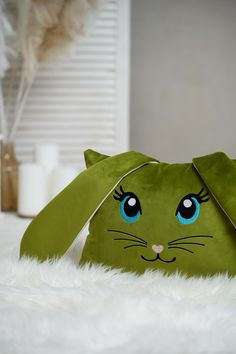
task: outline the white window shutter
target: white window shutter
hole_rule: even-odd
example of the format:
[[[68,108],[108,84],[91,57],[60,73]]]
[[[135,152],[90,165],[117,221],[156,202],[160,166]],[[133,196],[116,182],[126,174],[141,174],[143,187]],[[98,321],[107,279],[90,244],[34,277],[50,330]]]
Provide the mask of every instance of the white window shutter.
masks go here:
[[[19,160],[23,162],[32,160],[33,149],[35,144],[45,142],[59,143],[62,162],[76,165],[80,168],[84,168],[83,156],[82,151],[91,148],[109,155],[128,150],[129,146],[129,41],[130,5],[129,0],[110,0],[96,22],[96,26],[87,37],[79,39],[73,57],[58,64],[46,63],[42,64],[39,71],[27,102],[20,125],[15,138],[16,153]],[[8,84],[8,76],[4,81],[5,88]]]

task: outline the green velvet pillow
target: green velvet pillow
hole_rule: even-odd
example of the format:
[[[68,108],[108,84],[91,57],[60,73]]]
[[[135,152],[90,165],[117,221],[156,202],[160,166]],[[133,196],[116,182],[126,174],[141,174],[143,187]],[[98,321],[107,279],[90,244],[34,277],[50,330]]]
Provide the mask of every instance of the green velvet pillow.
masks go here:
[[[28,227],[22,239],[20,256],[36,257],[42,261],[63,256],[74,244],[85,225],[89,222],[89,234],[84,247],[80,263],[93,262],[140,273],[148,269],[163,270],[169,272],[180,271],[189,275],[209,275],[217,273],[227,272],[232,275],[236,273],[236,163],[221,152],[193,159],[193,163],[168,164],[136,152],[129,152],[110,157],[103,155],[91,150],[86,150],[85,157],[87,168],[66,188],[44,208]]]

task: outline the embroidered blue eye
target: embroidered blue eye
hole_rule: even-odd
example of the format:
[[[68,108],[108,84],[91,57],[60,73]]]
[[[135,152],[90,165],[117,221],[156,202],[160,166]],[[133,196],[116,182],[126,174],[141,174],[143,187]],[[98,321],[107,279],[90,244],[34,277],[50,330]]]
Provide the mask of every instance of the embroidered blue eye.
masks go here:
[[[141,215],[141,211],[140,204],[136,196],[132,195],[127,195],[120,203],[120,213],[124,220],[128,222],[136,222],[139,218]]]
[[[120,201],[120,213],[123,219],[128,222],[133,223],[137,221],[140,217],[142,213],[141,208],[141,206],[138,198],[135,194],[131,192],[127,192],[127,193],[123,191],[122,187],[120,187],[121,193],[120,193],[116,191],[114,192],[118,195],[113,198]]]
[[[200,211],[200,205],[198,201],[195,197],[191,196],[186,196],[180,202],[176,212],[177,217],[179,222],[183,224],[190,224],[196,221],[199,215]]]
[[[204,193],[204,189],[202,188],[198,194],[189,194],[182,198],[179,204],[175,214],[177,217],[179,222],[183,224],[190,224],[196,221],[199,215],[200,211],[200,204],[206,202],[210,199],[209,194],[208,192]]]

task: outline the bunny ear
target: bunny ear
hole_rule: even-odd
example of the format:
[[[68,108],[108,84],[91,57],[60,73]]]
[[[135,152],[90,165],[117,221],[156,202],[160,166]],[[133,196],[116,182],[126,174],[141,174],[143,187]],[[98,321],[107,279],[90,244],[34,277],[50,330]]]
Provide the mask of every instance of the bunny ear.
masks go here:
[[[60,257],[67,251],[80,232],[119,182],[130,173],[139,168],[155,160],[149,157],[136,152],[129,152],[109,157],[108,157],[84,171],[67,187],[46,206],[31,223],[23,236],[20,249],[20,256],[36,257],[42,261],[49,259]]]
[[[221,152],[218,152],[213,154],[193,159],[193,164],[203,181],[208,188],[214,198],[231,222],[236,229],[236,161],[231,159],[225,154]]]
[[[96,163],[105,159],[109,157],[109,156],[102,154],[99,153],[93,150],[89,149],[84,152],[84,156],[86,167],[88,168],[95,164]]]

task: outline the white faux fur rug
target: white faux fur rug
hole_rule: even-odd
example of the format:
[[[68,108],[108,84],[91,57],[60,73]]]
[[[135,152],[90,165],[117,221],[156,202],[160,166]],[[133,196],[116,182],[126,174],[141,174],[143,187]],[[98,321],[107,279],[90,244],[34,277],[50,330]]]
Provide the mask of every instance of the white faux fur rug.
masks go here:
[[[219,276],[209,279],[186,279],[178,275],[166,276],[158,272],[149,272],[139,277],[132,274],[123,274],[118,271],[109,271],[102,267],[78,268],[69,260],[64,260],[51,264],[45,263],[39,264],[35,261],[18,261],[15,253],[11,255],[7,254],[0,259],[0,354],[9,354],[89,354],[98,353],[115,354],[138,353],[142,354],[161,353],[195,353],[236,353],[236,277],[230,279],[226,276]]]

